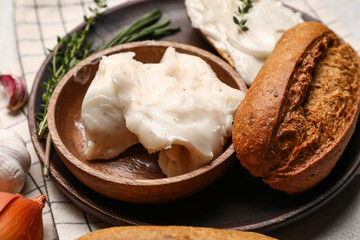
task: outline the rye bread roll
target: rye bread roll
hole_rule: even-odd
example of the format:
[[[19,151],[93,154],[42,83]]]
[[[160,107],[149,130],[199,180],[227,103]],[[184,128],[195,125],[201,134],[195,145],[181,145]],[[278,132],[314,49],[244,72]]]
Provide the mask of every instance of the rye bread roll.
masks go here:
[[[250,232],[227,230],[199,227],[171,226],[131,226],[127,227],[113,227],[92,232],[78,239],[79,240],[150,240],[222,240],[274,240],[276,239],[258,233]]]
[[[306,22],[295,26],[284,33],[277,43],[273,52],[267,59],[240,105],[236,114],[233,127],[233,143],[241,164],[255,176],[260,177],[273,188],[292,194],[299,193],[311,188],[325,178],[333,168],[340,157],[353,134],[359,113],[360,83],[359,57],[349,44],[344,42],[323,24],[315,22]]]

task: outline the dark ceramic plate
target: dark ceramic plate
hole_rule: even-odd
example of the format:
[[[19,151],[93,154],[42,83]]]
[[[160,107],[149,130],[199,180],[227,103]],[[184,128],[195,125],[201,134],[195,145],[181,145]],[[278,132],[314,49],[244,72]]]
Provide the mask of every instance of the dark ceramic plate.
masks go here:
[[[52,149],[50,174],[57,183],[60,190],[75,203],[86,211],[111,224],[118,225],[141,225],[145,224],[201,226],[226,229],[266,231],[281,226],[299,219],[310,213],[321,206],[340,192],[354,177],[360,164],[360,130],[358,125],[355,133],[340,160],[328,177],[312,190],[297,196],[291,196],[271,189],[260,180],[251,176],[237,161],[223,177],[214,184],[201,192],[186,199],[165,204],[149,205],[130,204],[105,197],[95,192],[84,185],[70,173],[58,156],[54,148]],[[163,9],[164,18],[172,18],[172,25],[181,25],[181,32],[161,40],[174,41],[190,44],[214,52],[210,46],[201,38],[197,31],[192,29],[185,12],[183,0],[154,0],[150,1],[137,1],[114,8],[106,12],[101,20],[97,22],[91,34],[91,40],[99,43],[102,38],[109,39],[124,26],[129,24],[145,13],[157,8]],[[49,74],[46,70],[53,56],[49,55],[44,62],[37,75],[35,80],[29,102],[29,125],[33,143],[40,159],[43,163],[45,143],[37,138],[34,114],[40,110],[41,95],[43,90],[40,86],[41,82],[48,78]],[[305,21],[309,19],[304,15]]]

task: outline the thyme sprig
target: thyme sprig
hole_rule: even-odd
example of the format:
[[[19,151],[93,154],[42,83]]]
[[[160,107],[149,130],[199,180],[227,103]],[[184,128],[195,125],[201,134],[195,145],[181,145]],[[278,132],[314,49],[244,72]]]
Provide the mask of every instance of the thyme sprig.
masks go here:
[[[54,50],[49,50],[53,55],[52,63],[49,69],[51,77],[40,85],[45,89],[45,91],[42,96],[42,112],[37,113],[35,116],[38,121],[38,135],[40,138],[44,138],[48,128],[47,118],[48,108],[51,96],[56,86],[63,76],[73,67],[92,53],[123,43],[147,39],[155,39],[172,34],[180,30],[179,26],[173,27],[168,27],[171,21],[169,20],[164,20],[158,23],[156,23],[162,16],[161,10],[157,9],[144,15],[137,20],[130,26],[120,31],[112,40],[96,49],[93,48],[93,42],[90,42],[86,39],[90,31],[91,26],[95,24],[95,19],[101,15],[101,10],[106,7],[106,0],[94,0],[97,8],[90,8],[92,15],[89,17],[84,16],[86,24],[85,28],[67,36],[57,39],[57,45]]]
[[[249,30],[250,29],[246,26],[245,25],[247,21],[244,17],[249,11],[253,6],[252,4],[252,0],[238,0],[242,3],[242,7],[239,6],[238,8],[238,12],[235,12],[235,14],[239,17],[233,16],[233,19],[234,23],[238,25],[239,30],[244,31],[244,32]]]

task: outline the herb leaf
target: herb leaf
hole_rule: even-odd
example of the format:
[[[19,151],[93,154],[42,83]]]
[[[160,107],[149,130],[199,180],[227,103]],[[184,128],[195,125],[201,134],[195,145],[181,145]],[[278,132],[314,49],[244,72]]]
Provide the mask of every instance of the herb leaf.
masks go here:
[[[233,16],[233,20],[236,25],[238,25],[239,30],[244,32],[249,30],[250,29],[246,26],[245,25],[247,21],[248,20],[244,18],[244,15],[248,13],[250,9],[251,8],[253,7],[252,2],[252,0],[238,0],[242,3],[242,7],[239,6],[238,8],[238,12],[235,12],[235,15],[237,16]]]

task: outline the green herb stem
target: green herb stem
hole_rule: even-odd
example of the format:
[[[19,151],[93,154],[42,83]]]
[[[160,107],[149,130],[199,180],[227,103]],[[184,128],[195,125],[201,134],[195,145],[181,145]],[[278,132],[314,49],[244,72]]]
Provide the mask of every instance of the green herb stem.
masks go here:
[[[145,38],[153,35],[156,30],[163,28],[170,24],[171,21],[168,19],[169,20],[165,20],[150,26],[140,31],[129,36],[124,42],[130,42]]]
[[[161,28],[154,30],[153,35],[154,38],[156,39],[161,37],[165,35],[170,35],[179,31],[180,31],[180,27],[178,26],[174,26],[176,27],[167,27]]]
[[[129,36],[130,35],[138,31],[142,28],[157,21],[161,18],[162,14],[161,10],[157,9],[150,12],[141,17],[137,20],[129,27],[124,29],[117,34],[113,39],[99,49],[101,50],[126,42],[124,39],[128,38]]]
[[[253,6],[252,4],[252,0],[238,0],[242,3],[242,7],[238,6],[238,11],[234,13],[238,16],[233,16],[233,20],[236,25],[238,25],[239,30],[244,31],[244,32],[249,30],[250,29],[246,26],[245,25],[247,21],[247,19],[245,19],[245,16]]]

